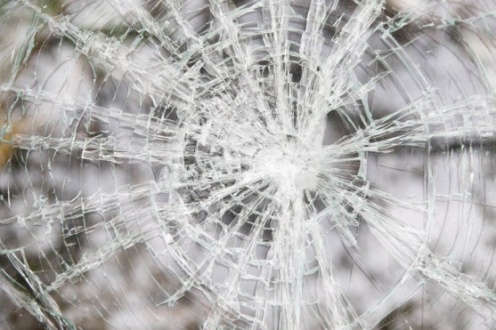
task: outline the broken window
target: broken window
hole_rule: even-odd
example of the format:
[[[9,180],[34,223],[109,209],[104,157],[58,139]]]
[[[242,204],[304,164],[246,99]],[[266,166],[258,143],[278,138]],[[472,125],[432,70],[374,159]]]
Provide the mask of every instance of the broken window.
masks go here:
[[[151,328],[350,329],[478,329],[495,327],[496,223],[496,118],[495,5],[493,1],[360,0],[225,0],[91,0],[14,0],[0,3],[0,324],[2,328],[99,329]]]

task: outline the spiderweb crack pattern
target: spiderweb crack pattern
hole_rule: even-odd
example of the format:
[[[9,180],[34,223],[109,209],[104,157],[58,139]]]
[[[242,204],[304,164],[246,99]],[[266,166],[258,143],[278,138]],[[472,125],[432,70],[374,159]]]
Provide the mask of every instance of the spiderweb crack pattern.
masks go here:
[[[163,328],[342,329],[421,327],[444,329],[494,327],[496,311],[494,242],[495,150],[496,110],[494,55],[495,4],[481,1],[365,0],[250,0],[238,1],[110,0],[72,1],[15,0],[0,4],[0,25],[6,32],[0,43],[0,102],[1,106],[0,183],[0,323],[7,328]]]

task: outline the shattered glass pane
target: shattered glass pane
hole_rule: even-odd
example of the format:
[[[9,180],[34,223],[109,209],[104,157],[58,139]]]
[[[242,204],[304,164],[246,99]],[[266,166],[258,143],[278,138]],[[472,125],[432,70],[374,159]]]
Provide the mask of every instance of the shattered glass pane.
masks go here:
[[[4,329],[218,329],[494,329],[496,325],[496,38],[496,2],[490,0],[71,0],[3,0],[0,5],[0,327]]]

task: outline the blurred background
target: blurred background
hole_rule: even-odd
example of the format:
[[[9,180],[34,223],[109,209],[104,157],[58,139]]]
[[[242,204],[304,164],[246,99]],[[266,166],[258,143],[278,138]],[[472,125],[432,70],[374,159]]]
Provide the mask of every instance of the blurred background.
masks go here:
[[[496,202],[495,92],[496,82],[496,3],[492,0],[283,1],[133,0],[0,0],[0,329],[194,329],[198,328],[419,329],[494,329],[496,301]],[[254,124],[259,113],[280,111],[282,92],[295,122],[312,121],[316,112],[323,113],[321,131],[323,151],[342,161],[324,163],[338,170],[321,170],[319,189],[305,189],[305,209],[309,215],[307,233],[317,227],[319,240],[289,232],[274,205],[285,199],[256,183],[222,195],[257,157],[249,158],[250,143],[279,150],[278,138],[267,138]],[[294,283],[285,283],[299,263],[303,294],[285,297],[281,292],[294,292]],[[301,310],[297,324],[287,325],[284,312],[295,302]],[[283,258],[273,250],[280,244],[289,246]],[[295,139],[305,139],[310,128],[295,132]],[[232,169],[232,183],[217,179]],[[299,245],[290,240],[296,236],[305,241]],[[233,152],[219,156],[227,148]]]

